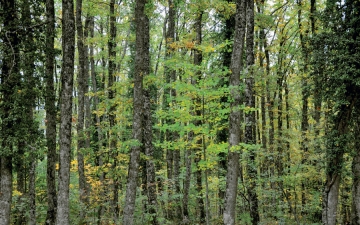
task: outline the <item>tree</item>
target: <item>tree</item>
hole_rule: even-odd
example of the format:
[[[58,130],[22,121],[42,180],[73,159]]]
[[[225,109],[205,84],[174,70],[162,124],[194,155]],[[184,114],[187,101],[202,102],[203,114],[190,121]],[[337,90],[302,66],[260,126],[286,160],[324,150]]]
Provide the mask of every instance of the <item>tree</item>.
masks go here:
[[[248,198],[250,206],[250,215],[252,219],[252,224],[255,225],[259,224],[260,218],[258,208],[258,201],[256,191],[257,173],[255,148],[256,140],[256,124],[255,111],[252,110],[255,109],[255,96],[254,87],[255,83],[254,72],[254,17],[254,0],[248,0],[246,3],[246,66],[247,72],[245,75],[245,105],[251,112],[245,112],[245,124],[244,143],[249,145],[249,158],[248,165],[247,169],[249,178],[250,179],[248,189]]]
[[[241,119],[240,107],[241,103],[240,80],[240,74],[243,67],[242,61],[244,48],[246,17],[245,18],[246,10],[246,5],[244,0],[237,0],[236,3],[235,29],[234,34],[234,40],[232,53],[230,70],[231,70],[229,85],[232,100],[230,105],[229,126],[229,142],[228,163],[227,167],[228,169],[226,177],[226,187],[223,220],[224,224],[235,225],[235,212],[237,192],[238,183],[239,161],[239,146],[241,138],[241,131],[240,127]]]
[[[135,46],[136,50],[135,57],[135,67],[133,96],[133,108],[134,112],[133,117],[133,138],[135,142],[131,148],[126,192],[125,199],[124,217],[123,220],[124,225],[132,225],[134,222],[134,216],[137,182],[137,177],[139,170],[139,165],[140,155],[143,145],[143,105],[144,101],[143,82],[143,77],[149,74],[150,63],[149,54],[149,19],[145,11],[146,0],[137,0],[135,8],[136,43]]]
[[[0,95],[2,99],[0,104],[1,110],[0,118],[1,122],[1,140],[0,167],[0,225],[10,225],[11,205],[12,201],[13,181],[12,166],[14,146],[16,145],[16,130],[19,129],[19,114],[19,106],[13,107],[18,97],[17,88],[18,90],[20,85],[19,68],[19,39],[16,31],[18,23],[17,7],[15,0],[9,1],[5,0],[1,2],[2,19],[3,27],[1,34],[1,39],[3,40],[2,47],[3,54],[2,58],[1,77],[1,84]]]
[[[322,20],[326,29],[323,33],[316,35],[313,41],[314,57],[312,64],[316,67],[322,64],[325,65],[322,75],[314,78],[321,84],[322,96],[328,103],[328,107],[330,110],[328,117],[328,127],[325,138],[326,148],[326,180],[322,195],[323,196],[322,223],[328,225],[333,225],[337,223],[337,214],[338,200],[342,171],[344,164],[344,155],[346,152],[346,144],[348,139],[350,122],[353,114],[353,110],[358,109],[358,99],[359,87],[358,83],[359,77],[359,53],[355,50],[360,47],[357,38],[360,29],[355,25],[360,21],[359,12],[359,2],[349,0],[344,2],[332,1],[328,1],[323,15]]]
[[[59,136],[60,142],[59,173],[57,209],[56,225],[66,225],[70,224],[69,199],[70,166],[71,140],[72,109],[74,65],[75,28],[74,5],[72,0],[62,0],[62,44],[63,56],[62,60],[61,83],[60,115],[60,132]]]
[[[203,197],[202,172],[199,166],[199,163],[202,157],[202,151],[203,139],[201,133],[197,133],[192,130],[192,138],[195,142],[194,147],[194,152],[195,156],[194,161],[197,168],[195,175],[196,180],[197,200],[197,207],[199,211],[199,220],[200,224],[205,223],[205,210]],[[201,68],[203,59],[203,55],[201,50],[198,47],[194,49],[194,66],[198,67],[194,77],[191,78],[192,85],[197,86],[202,78],[202,72]],[[196,13],[196,17],[194,23],[194,28],[196,35],[195,42],[199,47],[202,43],[202,27],[204,10],[200,7],[203,7],[199,4],[198,6],[199,8]],[[196,118],[193,122],[196,127],[201,127],[203,122],[202,122],[201,118],[203,114],[201,105],[202,97],[196,94],[194,100],[194,114]]]
[[[78,0],[76,3],[76,23],[77,39],[79,68],[77,77],[78,89],[78,107],[77,130],[78,137],[77,144],[77,156],[79,176],[79,183],[80,201],[82,205],[80,215],[80,224],[86,223],[84,220],[86,215],[88,200],[88,187],[85,175],[84,162],[84,158],[83,153],[85,148],[85,144],[86,136],[84,129],[85,115],[85,100],[88,87],[87,83],[89,63],[88,60],[88,49],[85,43],[86,36],[84,36],[84,31],[82,23],[82,0]],[[89,29],[86,26],[85,29]]]
[[[47,162],[47,200],[48,206],[47,211],[47,215],[45,223],[48,225],[55,225],[56,215],[57,200],[56,191],[55,166],[57,160],[56,153],[56,110],[55,103],[56,99],[54,87],[54,71],[55,51],[54,47],[55,31],[55,9],[53,0],[46,0],[46,43],[45,52],[46,56],[45,69],[45,74],[44,79],[46,84],[45,91],[46,128]]]

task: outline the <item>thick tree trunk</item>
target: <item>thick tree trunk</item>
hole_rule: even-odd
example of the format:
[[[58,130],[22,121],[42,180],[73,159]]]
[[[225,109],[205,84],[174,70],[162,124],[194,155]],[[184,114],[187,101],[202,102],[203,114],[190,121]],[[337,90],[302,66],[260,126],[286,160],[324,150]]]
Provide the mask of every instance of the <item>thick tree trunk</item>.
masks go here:
[[[144,141],[145,153],[147,157],[146,164],[146,170],[147,174],[146,183],[147,188],[148,206],[147,211],[151,216],[151,224],[155,225],[159,224],[157,218],[157,194],[156,187],[155,166],[153,160],[154,148],[152,142],[152,137],[153,135],[152,130],[153,126],[152,117],[152,110],[149,91],[145,91],[144,96]]]
[[[348,131],[348,125],[354,105],[356,97],[356,92],[349,92],[346,100],[351,104],[347,105],[342,105],[337,108],[338,113],[331,118],[334,123],[332,130],[327,133],[326,141],[327,147],[326,145],[327,150],[326,155],[327,155],[326,164],[327,162],[326,180],[322,195],[323,199],[322,212],[322,223],[325,225],[336,225],[337,209],[339,192],[341,177],[341,172],[343,164],[343,157],[345,150],[345,137]]]
[[[323,193],[323,216],[322,220],[324,225],[336,225],[337,208],[339,191],[340,182],[341,176],[338,172],[334,174],[328,175],[327,179]]]
[[[69,184],[70,180],[71,140],[72,107],[73,78],[74,72],[74,53],[75,39],[74,6],[72,0],[62,0],[62,34],[63,64],[61,76],[61,109],[60,114],[61,120],[59,142],[60,140],[59,175],[58,202],[56,222],[57,225],[69,225],[70,221],[69,214]]]
[[[8,156],[2,156],[0,159],[0,190],[2,194],[0,197],[0,225],[10,225],[11,206],[12,198],[12,158]]]
[[[247,0],[246,5],[246,49],[247,73],[245,77],[245,81],[246,85],[245,90],[245,106],[255,110],[254,73],[253,69],[254,63],[254,0]],[[249,160],[247,166],[247,170],[249,179],[248,192],[248,198],[250,206],[250,214],[252,221],[252,225],[257,225],[260,220],[258,209],[258,201],[256,191],[257,176],[256,155],[254,147],[250,147],[249,152]],[[256,145],[256,139],[255,128],[256,124],[255,117],[255,111],[245,113],[245,128],[244,143],[251,145]]]
[[[230,82],[230,92],[232,99],[230,106],[229,125],[229,138],[228,169],[226,179],[226,191],[224,207],[223,222],[227,225],[235,225],[235,213],[237,193],[237,189],[239,166],[239,145],[241,137],[240,123],[241,115],[239,108],[241,104],[240,81],[240,73],[242,69],[242,63],[244,43],[246,20],[246,4],[245,0],[236,0],[236,8],[235,27],[233,48],[232,53],[230,71],[231,69]]]
[[[146,76],[149,72],[150,61],[149,56],[149,19],[145,12],[145,6],[148,0],[137,0],[135,8],[136,38],[135,68],[134,81],[134,92],[133,107],[134,111],[133,118],[133,138],[139,143],[131,148],[130,159],[128,173],[128,177],[125,201],[123,224],[126,225],[130,225],[134,224],[134,216],[137,182],[137,178],[139,170],[139,164],[141,148],[141,143],[143,143],[143,102],[143,76]]]
[[[45,75],[46,89],[45,93],[46,127],[46,131],[47,159],[47,174],[46,178],[47,188],[47,202],[48,206],[47,210],[47,214],[45,222],[46,225],[55,225],[57,202],[56,189],[55,166],[57,160],[56,147],[56,111],[55,102],[54,77],[53,79],[54,71],[54,63],[55,59],[54,52],[55,23],[55,17],[54,0],[46,0],[46,46],[45,53],[46,51]]]
[[[0,197],[0,224],[3,225],[10,225],[11,206],[12,196],[12,161],[11,157],[2,156],[0,159],[0,190],[2,194]]]
[[[20,80],[19,77],[18,58],[19,50],[17,33],[15,29],[19,26],[17,24],[18,20],[16,10],[16,5],[14,0],[1,0],[0,5],[3,18],[2,19],[3,26],[1,31],[2,47],[2,65],[0,77],[2,102],[0,105],[1,118],[0,147],[2,148],[0,152],[0,225],[10,225],[11,214],[12,194],[13,187],[12,184],[12,153],[12,143],[9,139],[16,136],[13,132],[17,132],[14,127],[19,120],[12,113],[14,101],[14,90]],[[10,121],[10,117],[14,117]]]
[[[218,176],[221,181],[218,194],[219,200],[219,208],[218,215],[222,217],[224,210],[225,188],[223,180],[226,176],[227,166],[227,161],[226,159],[227,155],[224,151],[218,154],[218,161],[219,169]],[[225,20],[225,26],[223,31],[224,35],[224,41],[230,41],[233,37],[235,22],[235,18],[233,14],[231,17]],[[231,51],[225,49],[222,53],[223,60],[222,65],[228,69],[230,68],[231,62]],[[228,140],[228,130],[229,129],[225,128],[220,131],[217,134],[218,143],[226,143]],[[220,100],[220,102],[223,106],[225,108],[228,101],[228,96],[223,96]],[[219,83],[223,86],[228,86],[229,82],[224,79]],[[222,121],[223,125],[228,123],[228,119],[223,119]],[[229,73],[226,75],[228,76],[231,74]],[[227,1],[230,2],[230,0]]]

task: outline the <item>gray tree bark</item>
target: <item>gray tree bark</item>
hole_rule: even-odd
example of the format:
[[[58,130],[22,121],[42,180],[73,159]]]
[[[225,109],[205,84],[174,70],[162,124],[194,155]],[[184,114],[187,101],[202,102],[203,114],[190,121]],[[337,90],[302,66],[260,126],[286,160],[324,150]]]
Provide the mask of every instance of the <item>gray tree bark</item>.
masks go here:
[[[10,225],[11,206],[12,198],[12,158],[8,156],[2,156],[0,160],[0,167],[1,171],[0,172],[0,190],[2,194],[0,197],[0,225]]]
[[[240,124],[241,114],[239,108],[241,104],[240,81],[240,75],[243,65],[242,61],[244,48],[244,43],[246,20],[245,21],[246,9],[246,5],[245,0],[237,0],[236,3],[235,29],[234,36],[234,40],[232,53],[230,71],[231,69],[230,80],[230,92],[232,99],[230,106],[229,125],[229,138],[228,169],[226,177],[226,185],[223,221],[226,225],[235,225],[235,209],[236,205],[237,189],[239,166],[239,145],[241,137]]]
[[[135,13],[136,35],[135,71],[134,78],[134,90],[133,107],[134,111],[133,118],[133,139],[138,143],[131,148],[129,165],[127,186],[126,190],[123,223],[125,225],[130,225],[134,224],[134,216],[137,182],[137,178],[139,170],[139,161],[143,140],[143,78],[149,71],[149,65],[150,61],[149,56],[149,19],[145,12],[145,5],[148,0],[136,0]]]
[[[55,58],[54,49],[55,27],[55,17],[54,0],[46,0],[46,47],[45,52],[46,56],[45,69],[45,77],[46,89],[45,93],[46,127],[46,144],[48,153],[47,154],[47,175],[46,179],[47,185],[47,202],[48,206],[47,210],[47,214],[45,222],[46,225],[55,225],[57,201],[56,190],[55,165],[57,160],[56,147],[56,116],[55,97],[54,80],[53,76],[54,72],[54,64]]]
[[[58,201],[56,223],[58,225],[69,225],[70,221],[69,214],[69,182],[70,182],[71,138],[72,110],[72,102],[73,80],[74,73],[75,31],[74,5],[72,0],[62,0],[62,38],[63,60],[61,76],[61,95],[60,116],[61,118],[59,142],[60,141],[59,173],[58,192]]]
[[[150,97],[150,93],[147,89],[144,94],[144,133],[144,141],[145,153],[147,157],[146,164],[146,170],[147,174],[146,181],[147,190],[148,204],[147,212],[151,215],[151,219],[150,223],[154,225],[159,224],[157,218],[157,196],[156,185],[155,166],[153,161],[154,147],[152,141],[152,135],[153,137],[152,129],[153,125],[152,118],[152,110]]]

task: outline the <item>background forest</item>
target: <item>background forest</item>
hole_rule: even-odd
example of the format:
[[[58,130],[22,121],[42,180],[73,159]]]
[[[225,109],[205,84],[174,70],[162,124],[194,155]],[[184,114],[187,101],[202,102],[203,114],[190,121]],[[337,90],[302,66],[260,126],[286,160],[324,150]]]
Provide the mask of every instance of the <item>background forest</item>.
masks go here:
[[[359,125],[360,101],[360,0],[233,0],[64,0],[0,0],[0,225],[43,224],[208,224],[325,224],[360,224],[360,129]]]

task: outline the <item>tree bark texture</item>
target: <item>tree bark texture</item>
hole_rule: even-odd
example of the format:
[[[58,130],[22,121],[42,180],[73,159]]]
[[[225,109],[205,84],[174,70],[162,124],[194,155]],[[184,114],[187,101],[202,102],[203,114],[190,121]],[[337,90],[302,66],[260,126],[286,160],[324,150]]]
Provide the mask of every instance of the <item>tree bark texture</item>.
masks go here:
[[[15,100],[16,96],[13,92],[20,81],[19,77],[18,58],[19,49],[18,44],[19,42],[16,30],[18,20],[16,10],[16,5],[14,0],[1,0],[0,4],[1,10],[3,13],[3,21],[2,19],[3,26],[1,31],[2,47],[2,67],[0,76],[2,101],[0,105],[1,130],[0,137],[1,144],[0,159],[0,225],[10,225],[12,196],[12,190],[13,188],[12,183],[13,179],[12,174],[12,163],[13,159],[12,152],[12,147],[13,143],[9,140],[16,134],[12,133],[16,130],[12,127],[18,124],[18,119],[14,116],[17,114],[11,110],[15,110],[12,105]],[[13,112],[15,115],[11,115]]]
[[[75,32],[74,4],[72,0],[62,0],[62,38],[63,60],[61,76],[61,96],[60,115],[61,119],[59,140],[60,140],[59,174],[58,191],[58,200],[56,223],[58,225],[69,225],[70,221],[69,214],[69,193],[70,171],[71,134],[72,112],[72,103],[73,81],[74,72]]]
[[[46,0],[46,46],[45,50],[46,54],[45,71],[45,78],[46,88],[45,94],[46,126],[46,135],[47,157],[47,175],[46,179],[47,185],[47,202],[48,206],[47,210],[47,214],[45,222],[46,225],[55,225],[56,215],[57,200],[56,191],[55,166],[57,160],[56,147],[56,112],[55,101],[56,101],[54,85],[54,80],[53,76],[54,72],[54,64],[55,58],[54,49],[55,27],[55,17],[54,0]]]
[[[139,170],[139,160],[142,146],[141,145],[143,141],[143,77],[149,73],[149,65],[150,61],[149,56],[149,19],[145,12],[145,5],[148,0],[137,0],[135,8],[136,41],[135,64],[133,106],[134,111],[133,116],[133,139],[138,143],[131,148],[129,165],[127,186],[125,200],[125,204],[123,222],[124,225],[130,225],[134,224],[134,216],[137,182],[137,178]]]
[[[235,29],[234,34],[234,40],[232,53],[230,71],[231,69],[230,80],[230,92],[232,99],[230,106],[229,125],[229,138],[228,169],[226,177],[226,190],[223,219],[224,224],[229,225],[235,225],[235,214],[239,166],[239,150],[238,150],[241,137],[240,125],[241,115],[239,108],[241,104],[240,81],[240,74],[243,65],[242,62],[244,48],[245,30],[246,22],[245,18],[246,12],[246,4],[245,0],[237,0],[236,3]]]
[[[2,194],[0,197],[0,225],[10,225],[10,221],[12,196],[12,158],[8,156],[2,156],[0,159],[0,169],[1,167],[0,176],[0,190]]]
[[[252,67],[254,66],[254,0],[247,0],[246,5],[246,55],[247,73],[245,77],[245,81],[246,85],[245,90],[245,106],[251,109],[255,109],[254,72]],[[248,186],[248,198],[250,206],[250,214],[252,221],[252,225],[257,225],[260,221],[258,209],[258,202],[256,190],[257,176],[257,168],[255,160],[256,158],[255,150],[252,146],[249,150],[249,160],[247,164],[247,168],[248,176],[250,180]],[[255,132],[256,128],[256,124],[255,111],[252,111],[245,113],[245,128],[244,143],[251,145],[256,145],[256,136]]]
[[[146,183],[147,189],[148,205],[147,212],[151,215],[151,219],[150,223],[154,225],[159,224],[157,218],[157,194],[156,185],[155,166],[153,161],[154,147],[152,141],[152,135],[153,137],[152,129],[153,125],[152,118],[152,110],[149,91],[145,90],[144,93],[144,122],[144,139],[145,155],[147,156],[146,165],[146,170],[147,174]]]

